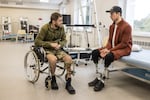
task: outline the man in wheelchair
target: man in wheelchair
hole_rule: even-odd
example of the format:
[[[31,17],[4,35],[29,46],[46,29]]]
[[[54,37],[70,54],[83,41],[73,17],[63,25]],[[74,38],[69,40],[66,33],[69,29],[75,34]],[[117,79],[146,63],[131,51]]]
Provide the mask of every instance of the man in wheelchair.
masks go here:
[[[50,65],[50,70],[52,77],[51,84],[51,88],[54,90],[58,90],[58,87],[55,75],[55,72],[57,60],[63,60],[64,62],[64,67],[65,67],[67,71],[66,77],[66,90],[71,94],[75,94],[75,90],[71,84],[71,68],[72,60],[71,56],[67,54],[67,53],[62,50],[63,46],[65,46],[66,42],[66,36],[64,30],[64,28],[62,24],[63,23],[62,19],[62,15],[56,12],[51,15],[50,22],[46,24],[41,28],[40,32],[37,36],[35,40],[35,46],[39,46],[43,47],[46,52],[46,55]]]

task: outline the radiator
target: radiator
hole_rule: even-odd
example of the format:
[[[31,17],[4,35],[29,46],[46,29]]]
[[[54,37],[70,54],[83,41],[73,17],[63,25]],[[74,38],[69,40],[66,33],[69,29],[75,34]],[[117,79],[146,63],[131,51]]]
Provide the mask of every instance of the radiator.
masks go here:
[[[74,34],[74,32],[71,36],[71,41],[68,41],[72,43],[71,44],[69,43],[71,46],[72,47],[81,47],[81,41],[82,39],[80,34]]]
[[[133,41],[133,45],[134,44],[140,45],[142,48],[149,49],[150,49],[150,42],[141,41],[135,40],[137,41]]]

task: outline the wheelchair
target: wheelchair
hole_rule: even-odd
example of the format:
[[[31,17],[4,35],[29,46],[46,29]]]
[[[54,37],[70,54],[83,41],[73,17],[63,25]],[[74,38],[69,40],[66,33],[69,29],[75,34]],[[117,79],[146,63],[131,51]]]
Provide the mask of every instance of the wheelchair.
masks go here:
[[[48,89],[50,89],[51,83],[51,79],[50,66],[47,58],[46,57],[46,53],[43,47],[37,47],[33,45],[34,46],[31,46],[29,51],[26,54],[24,60],[24,68],[25,70],[26,78],[29,82],[34,83],[38,81],[40,74],[46,74],[48,75],[46,79],[45,77],[45,87]],[[60,61],[56,64],[56,68],[55,73],[56,77],[59,77],[64,75],[66,69],[59,64],[60,62]],[[75,68],[74,63],[72,69],[71,73],[74,77],[75,74]],[[72,57],[71,55],[72,59],[75,59]]]

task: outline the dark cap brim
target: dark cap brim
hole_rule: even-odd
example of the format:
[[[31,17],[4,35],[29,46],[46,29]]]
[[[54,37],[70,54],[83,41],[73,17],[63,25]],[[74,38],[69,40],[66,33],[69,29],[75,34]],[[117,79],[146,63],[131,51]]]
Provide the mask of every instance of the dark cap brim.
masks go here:
[[[108,10],[107,9],[106,13],[110,13],[112,11]]]

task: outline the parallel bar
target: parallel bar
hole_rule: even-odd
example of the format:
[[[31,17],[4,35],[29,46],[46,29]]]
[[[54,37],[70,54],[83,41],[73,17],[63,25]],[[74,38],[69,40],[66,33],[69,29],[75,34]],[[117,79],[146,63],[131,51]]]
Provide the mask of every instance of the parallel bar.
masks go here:
[[[95,28],[95,27],[94,23],[93,25],[88,25],[80,24],[77,24],[73,25],[65,25],[68,27],[91,27]]]

